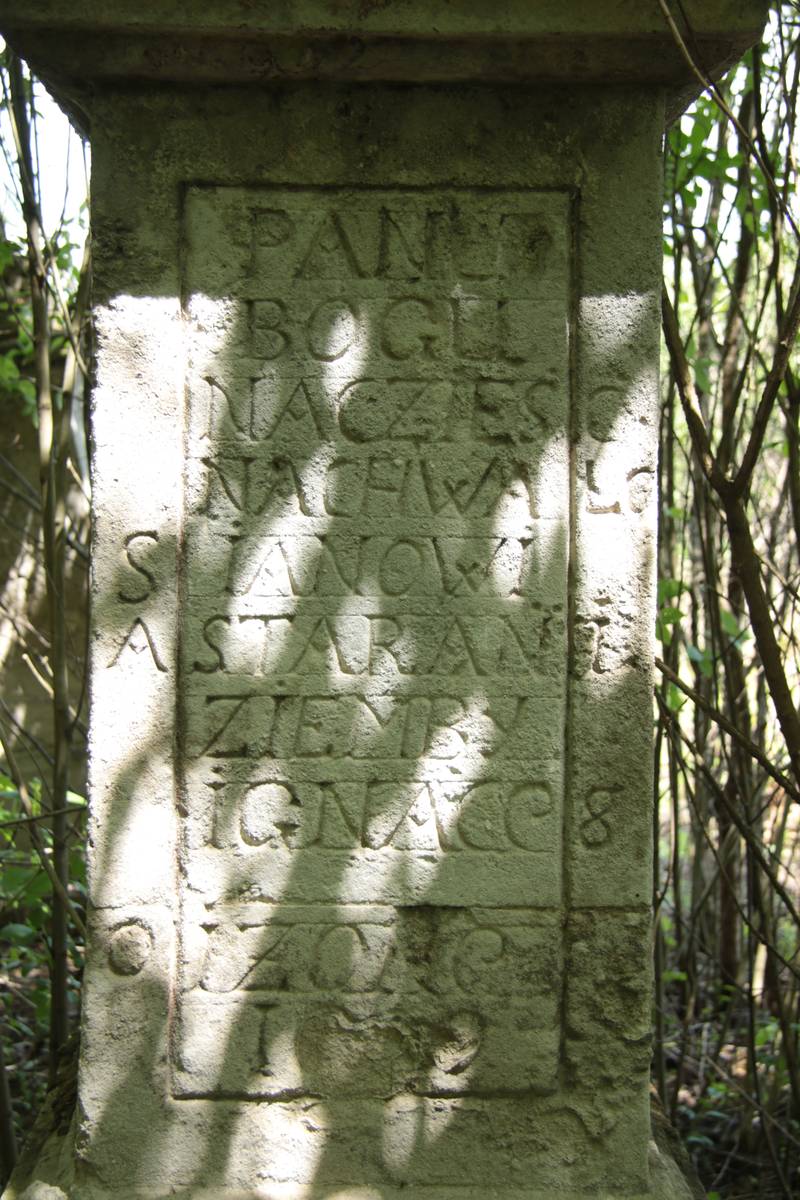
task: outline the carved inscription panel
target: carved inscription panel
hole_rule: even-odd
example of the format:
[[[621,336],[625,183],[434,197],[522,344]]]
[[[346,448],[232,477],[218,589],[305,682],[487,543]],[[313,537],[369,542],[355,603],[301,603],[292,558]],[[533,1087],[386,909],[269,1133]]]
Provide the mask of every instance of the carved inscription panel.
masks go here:
[[[174,1080],[177,1095],[286,1098],[290,1094],[376,1095],[505,1092],[551,1094],[555,1089],[559,1028],[561,928],[557,916],[526,910],[413,907],[251,904],[219,907],[187,944]]]
[[[174,1070],[177,1095],[277,1096],[325,1090],[316,1073],[332,1041],[348,1048],[340,1089],[350,1094],[552,1088],[557,1054],[561,903],[569,491],[570,198],[559,192],[189,188],[185,208],[185,307],[188,348],[187,452],[183,565],[183,960]],[[517,1046],[513,1070],[498,1051],[504,1039]]]

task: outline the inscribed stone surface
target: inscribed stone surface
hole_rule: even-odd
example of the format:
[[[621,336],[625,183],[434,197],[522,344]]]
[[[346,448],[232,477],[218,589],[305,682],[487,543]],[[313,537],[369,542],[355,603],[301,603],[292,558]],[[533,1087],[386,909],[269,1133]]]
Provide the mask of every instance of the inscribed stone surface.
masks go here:
[[[473,1197],[497,1193],[637,1195],[648,1191],[650,677],[653,507],[648,497],[655,470],[660,105],[653,97],[487,89],[309,88],[155,97],[143,122],[138,95],[120,90],[98,118],[95,189],[98,378],[93,407],[95,526],[91,901],[81,1073],[81,1169],[101,1200],[109,1194],[258,1194],[277,1200],[316,1200],[333,1192]],[[132,168],[152,161],[154,179]]]
[[[571,274],[570,196],[563,191],[421,189],[369,190],[192,187],[184,199],[184,305],[188,333],[185,519],[182,575],[183,815],[180,997],[172,1076],[175,1095],[223,1097],[551,1092],[556,1088],[561,1035],[564,741],[567,687]]]

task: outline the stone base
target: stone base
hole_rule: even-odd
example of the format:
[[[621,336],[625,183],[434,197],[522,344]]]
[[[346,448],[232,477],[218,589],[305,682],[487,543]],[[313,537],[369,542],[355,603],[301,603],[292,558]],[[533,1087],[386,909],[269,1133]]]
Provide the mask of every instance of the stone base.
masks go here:
[[[649,1191],[635,1194],[605,1191],[567,1191],[535,1188],[391,1187],[354,1184],[318,1187],[287,1183],[251,1190],[199,1188],[167,1195],[149,1190],[126,1194],[125,1200],[704,1200],[705,1193],[675,1130],[669,1123],[655,1095],[651,1105],[652,1135],[647,1152],[651,1183]],[[75,1118],[64,1131],[64,1102],[74,1084],[74,1071],[66,1074],[58,1088],[51,1092],[1,1200],[110,1200],[118,1195],[84,1176],[75,1158]]]
[[[308,1190],[297,1187],[252,1191],[219,1191],[211,1189],[168,1195],[136,1193],[143,1200],[694,1200],[705,1193],[693,1190],[673,1161],[661,1165],[650,1192],[624,1195],[618,1192],[568,1192],[548,1190],[511,1190],[478,1188],[472,1189],[390,1189],[354,1186],[335,1189]],[[66,1193],[62,1188],[36,1180],[21,1192],[11,1185],[3,1195],[3,1200],[85,1200],[104,1200],[111,1195],[81,1188]]]

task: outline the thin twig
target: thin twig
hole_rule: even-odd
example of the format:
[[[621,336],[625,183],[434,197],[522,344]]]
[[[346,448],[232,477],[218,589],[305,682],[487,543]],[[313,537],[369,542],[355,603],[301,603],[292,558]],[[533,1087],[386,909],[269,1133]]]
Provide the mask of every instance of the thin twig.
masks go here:
[[[35,823],[38,818],[34,811],[26,785],[20,774],[10,743],[0,721],[0,739],[10,776],[17,790],[23,808],[26,814],[33,822],[30,827],[30,837],[40,861],[54,891],[68,911],[76,927],[84,939],[86,935],[86,928],[61,880],[57,875]]]
[[[687,684],[658,657],[655,657],[655,664],[659,671],[696,705],[701,708],[721,728],[736,740],[759,764],[771,778],[783,788],[796,802],[800,803],[800,792],[786,775],[773,766],[766,754],[718,710]]]

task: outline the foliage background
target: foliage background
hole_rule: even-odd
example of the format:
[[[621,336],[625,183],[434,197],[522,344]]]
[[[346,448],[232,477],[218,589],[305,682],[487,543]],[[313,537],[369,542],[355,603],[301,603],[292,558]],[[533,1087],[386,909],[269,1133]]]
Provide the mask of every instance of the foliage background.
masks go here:
[[[654,835],[655,1091],[683,1137],[710,1197],[791,1197],[800,1193],[800,722],[797,708],[800,634],[800,383],[796,347],[800,308],[800,217],[797,204],[800,13],[798,4],[777,0],[763,43],[668,131],[665,147],[664,371],[661,415],[658,650],[654,713],[656,746]],[[89,559],[87,440],[82,399],[91,375],[90,252],[79,259],[66,208],[48,230],[42,220],[41,188],[52,185],[38,161],[41,88],[7,50],[0,60],[0,142],[8,178],[0,212],[0,398],[4,435],[0,456],[0,626],[2,772],[0,776],[0,1184],[64,1059],[73,1056],[83,954],[86,575]],[[683,49],[704,83],[689,42]]]
[[[667,138],[665,166],[665,364],[661,430],[658,641],[656,827],[659,854],[654,877],[657,1000],[654,1075],[662,1101],[680,1127],[708,1190],[758,1196],[798,1194],[800,1095],[798,1064],[798,801],[800,797],[800,725],[798,721],[798,537],[800,533],[800,409],[796,349],[800,310],[797,209],[798,5],[776,5],[764,41],[718,88],[708,90]]]

